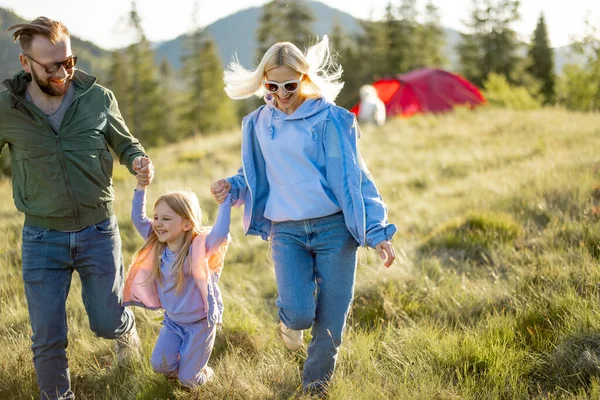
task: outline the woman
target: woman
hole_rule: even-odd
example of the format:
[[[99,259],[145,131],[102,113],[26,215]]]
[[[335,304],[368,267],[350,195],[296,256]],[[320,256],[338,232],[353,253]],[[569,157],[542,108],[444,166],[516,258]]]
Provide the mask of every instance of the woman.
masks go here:
[[[243,99],[253,95],[264,96],[266,103],[243,119],[242,166],[235,176],[212,183],[211,188],[214,199],[221,203],[229,192],[236,205],[244,204],[244,221],[245,233],[259,236],[271,242],[278,292],[277,305],[279,309],[280,329],[285,346],[294,351],[302,347],[302,330],[312,327],[312,336],[303,370],[302,384],[305,391],[322,392],[331,379],[353,295],[358,245],[376,248],[388,268],[396,257],[391,241],[397,227],[387,222],[387,210],[358,152],[357,139],[360,133],[353,114],[333,103],[343,85],[339,80],[342,73],[341,67],[336,67],[330,55],[327,36],[304,54],[292,43],[280,41],[271,47],[254,70],[247,70],[234,60],[224,72],[225,90],[231,99]]]

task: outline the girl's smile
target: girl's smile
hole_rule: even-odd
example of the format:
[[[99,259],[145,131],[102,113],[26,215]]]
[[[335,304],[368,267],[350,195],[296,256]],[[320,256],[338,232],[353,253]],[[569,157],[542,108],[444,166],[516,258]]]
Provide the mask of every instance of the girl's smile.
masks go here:
[[[165,202],[161,202],[154,208],[154,217],[152,223],[152,227],[159,241],[167,244],[167,245],[171,251],[177,251],[183,243],[185,234],[192,226],[191,221],[183,218],[179,215]]]

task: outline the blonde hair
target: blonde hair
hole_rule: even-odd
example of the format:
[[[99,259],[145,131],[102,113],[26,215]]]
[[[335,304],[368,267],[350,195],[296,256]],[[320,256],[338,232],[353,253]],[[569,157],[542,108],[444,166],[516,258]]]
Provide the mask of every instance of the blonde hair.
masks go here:
[[[69,37],[69,32],[66,26],[62,23],[42,16],[28,23],[22,23],[13,25],[6,29],[6,32],[13,31],[12,37],[15,42],[18,40],[23,51],[27,51],[30,50],[33,39],[36,35],[41,35],[48,39],[51,43],[56,44],[64,37]]]
[[[161,195],[156,201],[154,207],[156,208],[159,204],[163,202],[182,218],[190,221],[193,227],[184,233],[184,243],[177,252],[173,268],[174,275],[177,277],[176,288],[177,293],[181,293],[183,289],[185,281],[185,275],[183,266],[193,240],[199,233],[206,233],[204,228],[201,222],[202,218],[202,214],[197,196],[191,191],[173,191]],[[152,261],[152,270],[148,281],[154,281],[162,283],[160,271],[161,258],[167,244],[159,241],[157,236],[153,229],[152,229],[148,238],[143,246],[135,255],[134,259],[145,250],[154,247],[154,257]]]
[[[329,38],[325,35],[321,41],[308,48],[305,55],[291,42],[279,42],[267,49],[256,69],[248,70],[242,66],[237,58],[230,63],[224,72],[225,91],[231,99],[243,99],[255,95],[261,98],[266,92],[262,84],[266,73],[270,70],[282,66],[286,66],[304,75],[299,92],[301,96],[309,98],[322,97],[333,102],[343,87],[344,83],[340,81],[342,74],[342,69],[341,65],[336,64],[329,48]]]

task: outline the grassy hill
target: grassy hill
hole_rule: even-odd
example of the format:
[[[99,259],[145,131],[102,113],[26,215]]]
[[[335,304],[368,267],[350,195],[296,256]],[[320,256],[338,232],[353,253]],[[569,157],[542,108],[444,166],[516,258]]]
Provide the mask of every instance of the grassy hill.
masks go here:
[[[330,395],[330,399],[591,399],[600,397],[600,271],[597,264],[600,257],[600,157],[600,116],[552,109],[518,112],[483,108],[474,112],[463,110],[440,117],[427,116],[391,121],[381,129],[364,129],[360,148],[399,229],[394,241],[401,258],[387,270],[373,252],[361,249],[355,300]],[[112,343],[92,336],[80,298],[80,285],[76,274],[68,305],[70,336],[68,352],[75,393],[81,399],[286,399],[296,395],[305,351],[293,355],[285,350],[276,333],[276,289],[267,243],[255,237],[242,236],[240,209],[233,210],[233,241],[221,281],[227,311],[210,364],[217,372],[214,382],[190,392],[152,372],[148,362],[160,325],[160,313],[136,310],[144,353],[143,361],[124,368],[116,368]],[[21,215],[14,210],[9,181],[0,181],[0,250],[0,345],[8,356],[0,358],[0,398],[33,398],[37,396],[30,346],[30,331],[20,269]],[[149,150],[158,170],[155,183],[149,190],[149,205],[166,189],[190,188],[197,192],[209,221],[215,220],[216,206],[209,198],[209,182],[238,170],[240,137],[237,131]],[[114,177],[118,199],[116,206],[122,232],[126,264],[141,243],[129,219],[131,193],[136,182],[120,165]]]

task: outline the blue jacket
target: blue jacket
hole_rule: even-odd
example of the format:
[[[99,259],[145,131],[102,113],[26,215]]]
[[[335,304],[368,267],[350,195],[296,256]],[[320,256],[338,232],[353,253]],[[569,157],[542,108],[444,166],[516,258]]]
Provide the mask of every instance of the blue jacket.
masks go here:
[[[357,142],[360,133],[354,115],[341,107],[331,104],[328,110],[328,117],[320,120],[310,130],[322,129],[326,155],[326,179],[343,212],[347,228],[360,246],[374,247],[383,240],[391,240],[396,231],[396,226],[387,222],[387,209],[359,152]],[[268,241],[272,222],[263,216],[269,193],[269,184],[267,179],[265,161],[255,133],[256,121],[261,112],[266,112],[264,105],[242,119],[242,165],[237,174],[227,179],[231,184],[231,197],[237,207],[245,204],[243,222],[246,235],[257,235]]]

